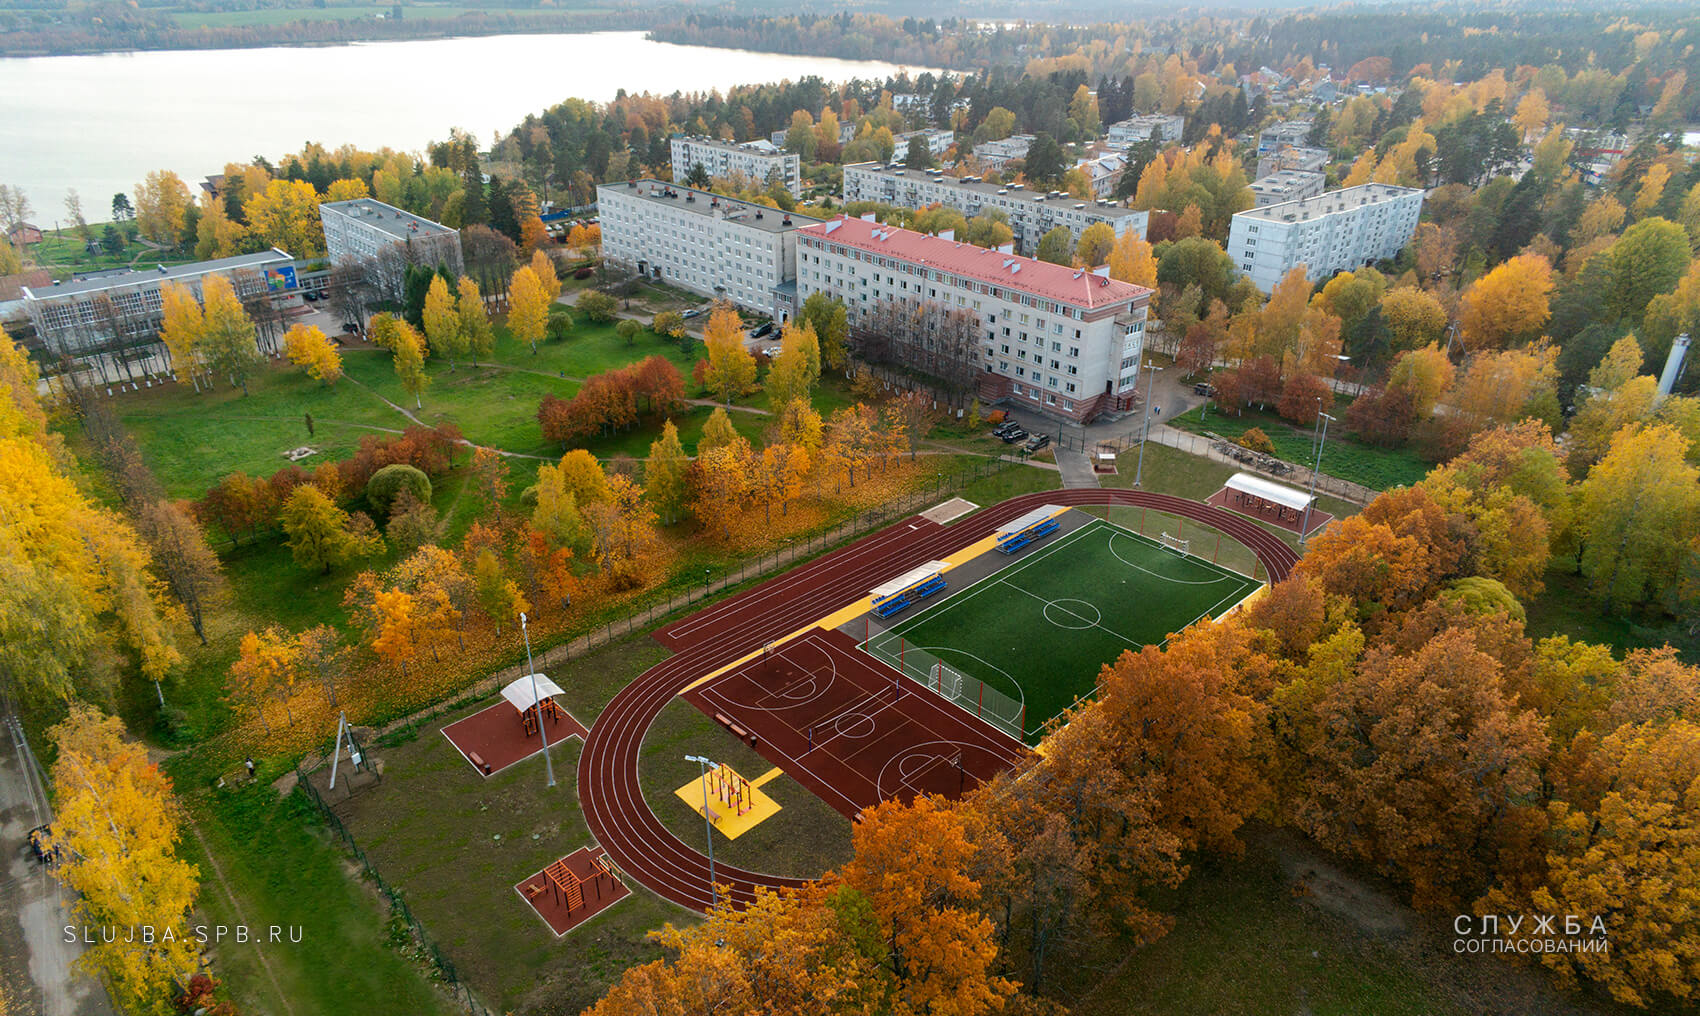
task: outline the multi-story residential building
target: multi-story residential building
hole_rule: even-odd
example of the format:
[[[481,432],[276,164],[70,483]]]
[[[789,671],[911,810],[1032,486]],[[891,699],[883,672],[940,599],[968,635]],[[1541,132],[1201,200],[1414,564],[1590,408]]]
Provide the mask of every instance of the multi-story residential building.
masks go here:
[[[1107,142],[1111,147],[1123,152],[1133,145],[1151,139],[1155,133],[1158,141],[1164,144],[1181,141],[1185,126],[1185,117],[1180,115],[1146,114],[1132,117],[1109,126],[1107,130]]]
[[[1257,161],[1257,178],[1266,177],[1285,170],[1304,172],[1323,172],[1329,160],[1330,153],[1325,149],[1307,147],[1300,145],[1282,145],[1269,154],[1260,156]]]
[[[973,146],[973,157],[990,169],[1000,169],[1013,160],[1024,159],[1032,143],[1035,139],[1035,135],[1019,134],[1003,139],[978,143]]]
[[[988,184],[978,177],[950,177],[937,170],[917,171],[871,163],[845,165],[843,172],[843,200],[848,201],[873,201],[916,209],[937,203],[957,210],[969,219],[988,209],[1003,212],[1009,223],[1019,251],[1035,253],[1041,235],[1058,225],[1067,227],[1076,243],[1085,227],[1097,222],[1107,222],[1118,237],[1131,230],[1144,239],[1148,213],[1129,209],[1102,199],[1083,202],[1059,192],[1028,191],[1020,184]]]
[[[227,275],[239,297],[248,300],[262,293],[293,294],[297,287],[295,261],[291,255],[275,247],[268,251],[183,265],[144,270],[123,269],[89,274],[66,282],[23,288],[23,305],[45,349],[54,354],[74,356],[123,346],[150,345],[156,340],[162,317],[162,287],[167,284],[187,285],[199,300],[203,281],[212,274]]]
[[[682,183],[690,173],[693,166],[701,164],[711,179],[723,179],[738,176],[764,187],[779,179],[793,195],[801,195],[802,182],[800,155],[784,151],[765,139],[741,143],[695,136],[675,136],[671,140],[672,179]]]
[[[1423,190],[1386,184],[1372,183],[1244,211],[1233,216],[1227,250],[1235,265],[1267,293],[1294,267],[1305,266],[1311,282],[1322,280],[1337,271],[1353,269],[1370,262],[1393,257],[1413,238],[1424,197]]]
[[[1121,182],[1127,168],[1127,157],[1123,154],[1113,152],[1108,154],[1092,155],[1079,161],[1075,166],[1086,174],[1091,191],[1095,199],[1106,199],[1112,196]]]
[[[821,220],[657,180],[606,183],[597,188],[603,255],[608,262],[712,298],[722,298],[754,312],[772,315],[776,313],[776,293],[795,277],[796,230]]]
[[[1300,146],[1305,145],[1313,125],[1311,120],[1295,120],[1276,123],[1264,129],[1259,136],[1258,153],[1260,157],[1274,153],[1283,146]]]
[[[910,139],[916,136],[922,136],[926,141],[929,153],[935,158],[944,154],[954,142],[954,135],[952,131],[943,129],[927,129],[894,135],[894,158],[903,159],[906,155]]]
[[[465,271],[459,231],[372,198],[361,198],[320,204],[319,209],[328,259],[333,265],[351,261],[366,266],[370,279],[388,299],[401,299],[406,269],[409,264],[441,266],[457,276]]]
[[[877,224],[871,217],[835,219],[802,228],[797,235],[797,295],[801,300],[816,292],[844,301],[852,329],[865,332],[889,319],[885,307],[948,312],[972,325],[961,348],[942,352],[931,348],[931,335],[881,338],[920,345],[922,357],[943,355],[966,360],[982,400],[1004,400],[1060,418],[1081,421],[1130,405],[1137,382],[1151,290],[1109,278],[1107,270],[1076,269],[959,242],[949,235],[934,236]]]
[[[1274,204],[1317,196],[1324,193],[1326,178],[1322,173],[1285,170],[1255,180],[1249,185],[1254,197],[1254,206],[1259,208]]]

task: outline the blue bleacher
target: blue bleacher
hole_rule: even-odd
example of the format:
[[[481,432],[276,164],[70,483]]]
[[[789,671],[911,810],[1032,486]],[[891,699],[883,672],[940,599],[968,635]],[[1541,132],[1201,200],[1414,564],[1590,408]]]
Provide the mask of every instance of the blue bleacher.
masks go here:
[[[947,583],[942,574],[935,574],[919,583],[885,598],[873,604],[872,610],[878,617],[887,618],[899,612],[916,601],[923,599],[947,587]]]
[[[1000,553],[1011,554],[1030,543],[1054,532],[1060,527],[1058,518],[1049,518],[1019,531],[999,538],[996,548]]]

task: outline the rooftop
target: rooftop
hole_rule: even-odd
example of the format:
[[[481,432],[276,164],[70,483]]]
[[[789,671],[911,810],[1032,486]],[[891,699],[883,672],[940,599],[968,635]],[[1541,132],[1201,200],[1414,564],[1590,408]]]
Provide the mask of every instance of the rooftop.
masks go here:
[[[152,269],[107,271],[55,285],[38,287],[25,286],[25,299],[47,299],[76,294],[97,292],[110,289],[119,289],[146,283],[160,283],[193,279],[208,274],[246,269],[258,269],[294,261],[292,256],[276,247],[267,251],[175,266],[157,266]]]
[[[732,150],[746,151],[754,154],[770,156],[785,155],[773,143],[766,139],[758,139],[747,142],[729,141],[706,136],[676,135],[672,140],[682,140],[697,144]]]
[[[1106,218],[1115,218],[1145,214],[1107,200],[1081,201],[1063,192],[1029,191],[1020,183],[1004,184],[985,183],[978,177],[953,177],[931,170],[908,170],[901,166],[883,166],[878,163],[849,164],[845,169],[868,172],[883,177],[917,180],[954,187],[986,197],[1001,195],[1012,201],[1025,199],[1036,203],[1046,202],[1056,206],[1082,206]]]
[[[430,220],[371,198],[360,198],[343,201],[321,203],[321,211],[329,209],[358,219],[398,240],[404,240],[423,235],[454,233],[453,229]]]
[[[1078,269],[981,247],[951,239],[883,225],[866,219],[843,217],[805,227],[801,232],[832,242],[926,266],[993,285],[1013,289],[1087,309],[1126,302],[1150,293],[1146,288],[1083,269]]]
[[[1295,170],[1282,170],[1252,181],[1249,186],[1255,192],[1281,192],[1292,188],[1313,185],[1318,181],[1325,180],[1324,173]]]
[[[1423,195],[1420,189],[1377,183],[1372,183],[1338,190],[1313,197],[1277,203],[1236,213],[1236,218],[1243,216],[1248,218],[1273,222],[1305,221],[1322,217],[1328,214],[1379,203],[1410,195]]]
[[[820,219],[701,190],[651,179],[623,183],[608,183],[599,185],[598,190],[616,192],[711,217],[717,216],[754,228],[775,233],[820,222]]]

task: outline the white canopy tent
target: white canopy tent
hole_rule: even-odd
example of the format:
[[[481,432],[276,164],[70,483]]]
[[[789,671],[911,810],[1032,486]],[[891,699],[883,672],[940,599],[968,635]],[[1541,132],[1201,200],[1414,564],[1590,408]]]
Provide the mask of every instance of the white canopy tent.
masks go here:
[[[552,680],[541,674],[523,676],[503,688],[502,695],[518,711],[523,713],[536,705],[538,701],[562,694],[562,690]],[[532,688],[535,678],[535,694]]]
[[[1252,474],[1242,472],[1234,475],[1225,484],[1226,489],[1243,493],[1300,513],[1314,501],[1313,497],[1302,491],[1282,485]]]

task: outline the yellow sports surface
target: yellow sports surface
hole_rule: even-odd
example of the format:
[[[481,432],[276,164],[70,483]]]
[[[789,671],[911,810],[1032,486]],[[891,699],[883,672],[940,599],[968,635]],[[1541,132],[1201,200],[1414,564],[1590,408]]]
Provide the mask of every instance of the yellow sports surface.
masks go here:
[[[779,811],[782,807],[760,790],[760,786],[779,775],[781,771],[776,767],[757,780],[745,783],[745,811],[740,815],[738,800],[734,794],[729,801],[720,795],[721,775],[738,776],[730,767],[723,766],[699,779],[694,778],[676,790],[676,795],[698,815],[702,814],[705,783],[707,784],[707,800],[712,826],[729,839],[735,839]],[[737,782],[729,778],[728,783]]]

